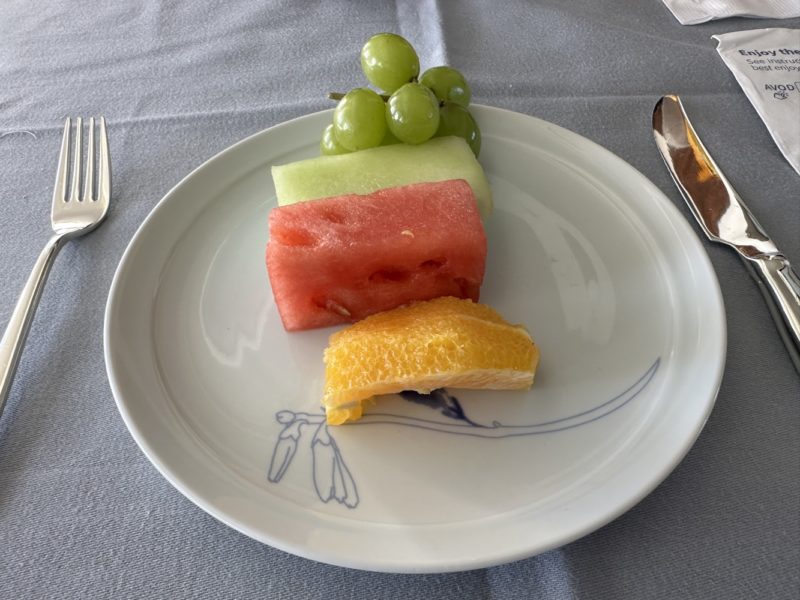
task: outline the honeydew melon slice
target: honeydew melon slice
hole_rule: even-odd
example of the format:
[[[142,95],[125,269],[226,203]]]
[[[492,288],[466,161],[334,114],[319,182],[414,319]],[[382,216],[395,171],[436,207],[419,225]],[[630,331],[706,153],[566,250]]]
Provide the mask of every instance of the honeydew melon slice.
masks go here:
[[[368,194],[377,190],[424,182],[434,182],[458,179],[466,180],[471,187],[482,217],[488,216],[492,209],[492,195],[484,172],[465,140],[457,137],[444,137],[432,139],[419,145],[398,144],[373,148],[336,156],[323,156],[272,167],[272,175],[279,205],[286,205],[298,202],[349,194]]]

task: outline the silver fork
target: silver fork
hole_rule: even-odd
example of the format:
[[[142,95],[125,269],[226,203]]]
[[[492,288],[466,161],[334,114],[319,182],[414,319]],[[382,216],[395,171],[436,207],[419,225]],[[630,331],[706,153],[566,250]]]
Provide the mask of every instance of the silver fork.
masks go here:
[[[67,118],[64,127],[51,210],[51,223],[54,233],[39,256],[19,298],[0,342],[0,416],[3,410],[28,332],[48,274],[59,251],[68,240],[84,235],[98,226],[106,216],[109,204],[111,184],[110,160],[105,120],[101,116],[99,120],[99,166],[95,166],[95,121],[92,116],[89,121],[83,193],[79,196],[83,147],[82,138],[83,121],[77,117],[75,139],[70,152],[71,119]],[[72,158],[71,178],[68,175],[70,154]],[[97,187],[94,192],[95,178]]]

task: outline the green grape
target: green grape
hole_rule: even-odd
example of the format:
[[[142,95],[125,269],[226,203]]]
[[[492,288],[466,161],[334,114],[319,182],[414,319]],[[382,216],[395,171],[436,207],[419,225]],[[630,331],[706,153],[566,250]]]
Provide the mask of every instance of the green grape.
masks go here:
[[[386,133],[380,145],[385,146],[402,143],[396,138],[389,127],[387,127]]]
[[[449,102],[447,102],[440,108],[440,119],[438,128],[435,137],[453,136],[457,136],[466,140],[476,157],[479,155],[481,144],[481,136],[480,131],[476,122],[468,110],[461,105]]]
[[[334,112],[333,123],[333,129],[336,139],[341,146],[350,151],[354,151],[379,146],[385,134],[387,126],[384,115],[384,100],[375,92],[365,88],[355,88],[347,93],[339,102]]]
[[[329,124],[323,132],[320,144],[320,150],[322,155],[336,155],[348,153],[349,151],[340,144],[336,138],[333,124]]]
[[[406,83],[411,82],[419,73],[419,59],[414,49],[409,42],[400,36],[392,33],[381,33],[371,37],[362,48],[360,57],[362,70],[369,82],[378,88],[390,94],[394,92]]]
[[[468,107],[471,97],[471,93],[470,88],[462,74],[457,70],[447,66],[440,66],[427,69],[420,78],[420,83],[430,88],[439,100],[443,102],[453,102],[464,107]]]
[[[439,125],[439,108],[437,99],[428,88],[418,83],[407,83],[393,93],[386,104],[386,120],[393,135],[403,142],[413,144],[417,144],[427,141],[435,134]]]

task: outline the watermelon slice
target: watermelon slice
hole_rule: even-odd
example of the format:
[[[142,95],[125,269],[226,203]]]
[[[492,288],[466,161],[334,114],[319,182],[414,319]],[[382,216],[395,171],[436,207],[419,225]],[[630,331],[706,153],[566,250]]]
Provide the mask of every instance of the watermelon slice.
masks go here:
[[[372,314],[411,302],[447,296],[477,300],[484,273],[487,248],[486,238],[471,186],[462,179],[440,182],[422,183],[379,190],[365,195],[351,194],[279,207],[272,210],[269,216],[270,239],[267,246],[266,261],[274,298],[285,328],[294,331],[354,322]]]

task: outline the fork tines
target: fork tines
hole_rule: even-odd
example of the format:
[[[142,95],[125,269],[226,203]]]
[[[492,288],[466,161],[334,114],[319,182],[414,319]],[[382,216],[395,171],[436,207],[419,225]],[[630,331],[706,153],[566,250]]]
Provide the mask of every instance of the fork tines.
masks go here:
[[[54,191],[53,202],[79,202],[94,201],[108,203],[110,192],[110,164],[105,118],[99,117],[99,163],[97,181],[97,194],[94,188],[96,156],[95,147],[95,117],[90,117],[88,131],[88,146],[86,152],[86,168],[83,177],[83,194],[79,195],[83,146],[83,121],[81,117],[76,118],[76,130],[74,142],[72,146],[72,164],[69,191],[67,196],[70,147],[70,136],[72,125],[72,119],[68,117],[65,122]]]

